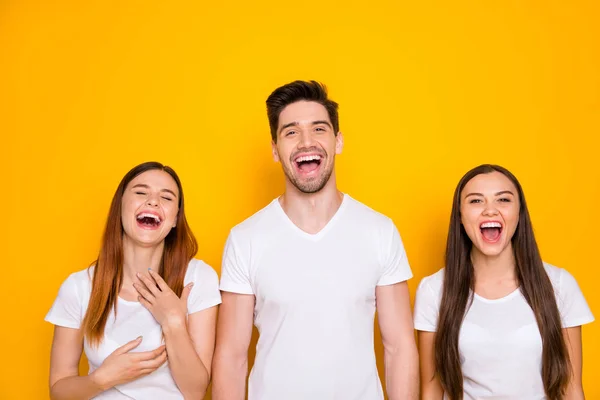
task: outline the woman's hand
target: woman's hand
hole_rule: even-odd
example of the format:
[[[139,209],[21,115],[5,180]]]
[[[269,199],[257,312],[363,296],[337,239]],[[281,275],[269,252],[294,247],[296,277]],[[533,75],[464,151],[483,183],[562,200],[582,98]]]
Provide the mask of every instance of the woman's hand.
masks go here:
[[[142,337],[139,337],[118,348],[106,358],[99,368],[90,374],[92,381],[103,390],[106,390],[117,385],[129,382],[151,373],[161,366],[167,359],[166,347],[163,345],[152,351],[130,353],[130,351],[138,346],[142,341]]]
[[[160,275],[149,269],[148,275],[138,273],[137,275],[139,282],[132,284],[139,294],[139,300],[142,305],[149,310],[163,329],[173,326],[185,326],[187,317],[187,302],[193,283],[191,283],[184,287],[180,298],[173,292]]]

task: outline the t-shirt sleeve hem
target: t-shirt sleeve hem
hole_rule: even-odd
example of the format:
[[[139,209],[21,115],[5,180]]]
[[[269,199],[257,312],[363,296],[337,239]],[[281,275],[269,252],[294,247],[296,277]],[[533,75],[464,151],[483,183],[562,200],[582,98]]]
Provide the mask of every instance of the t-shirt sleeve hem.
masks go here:
[[[414,329],[416,330],[430,332],[436,332],[436,327],[426,323],[416,322],[414,324]]]
[[[233,283],[221,282],[220,286],[220,290],[222,291],[235,293],[253,295],[254,293],[251,287],[250,287],[246,285],[235,284]]]
[[[410,273],[408,274],[400,274],[389,276],[382,277],[379,281],[378,280],[377,286],[383,286],[392,285],[397,283],[406,281],[412,278],[414,274]]]
[[[220,297],[216,297],[211,299],[203,301],[202,302],[199,306],[191,310],[188,310],[188,315],[191,314],[210,308],[217,305],[221,304],[222,301]]]
[[[75,329],[79,329],[80,325],[72,321],[71,321],[53,316],[49,315],[44,318],[44,320],[54,325],[59,326]]]
[[[579,326],[587,324],[593,322],[595,319],[593,315],[590,315],[586,316],[574,319],[570,319],[566,321],[564,321],[563,326],[563,328],[567,328]]]

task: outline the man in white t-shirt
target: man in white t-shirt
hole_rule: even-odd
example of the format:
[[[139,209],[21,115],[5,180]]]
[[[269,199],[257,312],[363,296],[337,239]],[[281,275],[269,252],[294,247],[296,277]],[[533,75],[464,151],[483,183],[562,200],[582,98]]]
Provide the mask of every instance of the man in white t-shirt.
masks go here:
[[[339,131],[337,104],[328,98],[325,87],[317,82],[296,81],[276,89],[266,101],[271,131],[273,158],[282,164],[285,177],[285,193],[251,217],[232,229],[225,247],[220,286],[222,294],[213,371],[213,400],[244,400],[248,361],[247,356],[254,322],[259,332],[255,363],[250,374],[248,400],[382,400],[384,396],[377,369],[374,351],[374,316],[377,311],[385,353],[386,390],[390,400],[418,399],[418,357],[414,338],[407,282],[412,274],[400,236],[392,220],[337,190],[334,165],[335,155],[342,151],[343,139]]]

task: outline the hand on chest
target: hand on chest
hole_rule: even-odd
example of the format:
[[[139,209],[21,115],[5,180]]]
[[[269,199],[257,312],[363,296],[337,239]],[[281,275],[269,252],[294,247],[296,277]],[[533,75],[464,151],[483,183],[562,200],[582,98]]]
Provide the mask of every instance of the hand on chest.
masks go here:
[[[118,306],[118,311],[116,319],[113,312],[109,317],[106,324],[104,338],[98,348],[91,348],[86,345],[86,356],[93,364],[100,365],[113,351],[140,336],[142,336],[142,341],[139,346],[132,350],[132,352],[140,352],[154,350],[158,347],[163,344],[162,330],[160,324],[158,324],[150,312],[144,308],[141,304],[134,302],[127,302],[120,300]]]

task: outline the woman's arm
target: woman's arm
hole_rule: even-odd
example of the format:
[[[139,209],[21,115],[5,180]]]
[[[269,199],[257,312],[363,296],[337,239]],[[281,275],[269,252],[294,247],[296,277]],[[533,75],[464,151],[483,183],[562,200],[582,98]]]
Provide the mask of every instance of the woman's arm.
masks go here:
[[[564,328],[563,333],[564,339],[566,344],[571,365],[572,374],[567,391],[566,400],[582,400],[585,398],[582,384],[582,339],[581,326],[576,326],[574,327]]]
[[[140,301],[152,314],[162,328],[164,334],[171,372],[174,380],[185,399],[204,399],[210,379],[210,373],[215,343],[215,338],[217,307],[214,306],[187,316],[187,307],[188,299],[193,283],[189,284],[184,288],[180,298],[175,294],[159,275],[150,269],[147,274],[138,274],[139,282],[133,285],[140,295]]]
[[[418,341],[420,364],[421,400],[443,400],[443,390],[435,372],[435,351],[434,347],[435,341],[435,332],[418,331]]]
[[[174,379],[185,399],[204,399],[210,380],[210,374],[215,342],[215,335],[217,312],[217,305],[189,315],[187,327],[185,321],[175,324],[171,324],[163,327],[171,372]]]
[[[83,347],[83,339],[79,329],[68,328],[59,326],[55,326],[51,353],[49,382],[50,388],[50,397],[54,400],[71,400],[88,399],[102,392],[102,388],[96,383],[90,375],[86,376],[79,376],[78,367]]]
[[[52,400],[76,400],[89,399],[106,390],[118,384],[129,382],[154,371],[167,360],[164,345],[153,351],[133,353],[128,353],[142,342],[142,338],[136,339],[115,350],[102,364],[99,368],[89,375],[79,376],[78,367],[83,347],[83,337],[79,328],[77,329],[55,326],[54,336],[52,345],[49,382],[50,388],[50,396]]]

